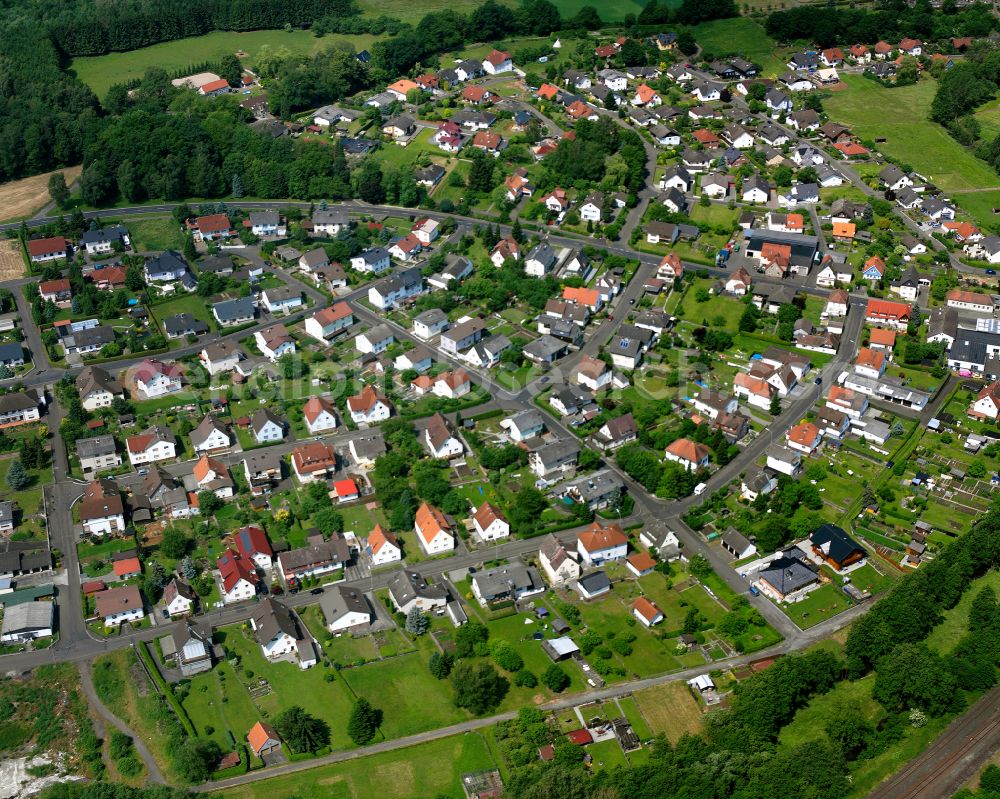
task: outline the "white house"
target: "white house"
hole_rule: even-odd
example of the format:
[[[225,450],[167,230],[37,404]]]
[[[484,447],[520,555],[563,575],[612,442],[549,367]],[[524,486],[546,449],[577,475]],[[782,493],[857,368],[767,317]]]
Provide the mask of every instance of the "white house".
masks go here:
[[[539,563],[549,583],[553,585],[563,585],[578,579],[581,573],[580,564],[574,559],[573,555],[553,534],[549,534],[543,541],[539,550]]]
[[[277,211],[266,210],[251,212],[249,216],[251,231],[255,236],[263,237],[274,236],[285,236],[287,232],[287,226]]]
[[[337,420],[335,406],[324,398],[317,396],[310,396],[303,408],[303,418],[309,433],[314,435],[331,431],[337,427]]]
[[[363,273],[369,273],[378,274],[390,268],[391,264],[390,252],[380,247],[376,247],[365,250],[358,255],[351,258],[350,264],[354,270]]]
[[[132,371],[132,378],[139,393],[146,399],[158,398],[181,390],[182,385],[180,368],[174,364],[168,365],[153,359],[146,359]]]
[[[104,590],[95,595],[96,614],[104,619],[105,628],[117,627],[121,624],[140,620],[145,616],[142,596],[137,585],[128,585]]]
[[[359,394],[348,398],[348,409],[354,422],[359,423],[372,424],[389,419],[392,409],[388,399],[378,393],[371,385],[367,385]]]
[[[708,467],[710,450],[704,445],[685,438],[681,438],[668,445],[665,451],[665,459],[678,463],[688,471],[694,471]]]
[[[577,543],[577,551],[582,563],[589,567],[599,566],[609,561],[623,560],[627,556],[628,540],[620,525],[614,524],[604,527],[600,522],[595,520],[588,528],[578,534]]]
[[[168,615],[172,618],[189,615],[193,612],[195,603],[195,592],[185,583],[175,576],[164,589],[163,599]]]
[[[392,332],[388,326],[383,324],[379,324],[369,330],[358,335],[355,339],[355,348],[362,353],[370,353],[377,354],[385,351],[395,340]]]
[[[473,524],[480,539],[484,541],[493,541],[508,538],[510,534],[510,525],[504,516],[495,506],[488,502],[484,502],[476,511],[473,517]]]
[[[305,320],[304,326],[305,332],[323,344],[329,344],[331,339],[339,333],[353,325],[354,321],[353,314],[349,305],[345,302],[338,302],[331,306],[321,310]]]
[[[354,588],[342,586],[335,586],[324,594],[320,600],[320,605],[328,631],[335,634],[356,629],[366,629],[372,620],[373,616],[369,603],[362,592]]]
[[[460,440],[452,433],[444,417],[440,413],[436,413],[428,420],[424,437],[426,445],[432,457],[440,459],[450,459],[463,455],[464,447]]]
[[[384,530],[377,523],[368,536],[366,550],[373,566],[381,566],[400,561],[402,557],[402,550],[395,535]]]
[[[225,604],[231,604],[251,599],[256,595],[259,581],[253,564],[245,560],[237,553],[228,548],[217,560],[217,564],[222,584],[222,596]]]
[[[425,502],[418,508],[415,518],[415,531],[421,547],[427,555],[434,555],[452,551],[455,547],[455,537],[450,524],[447,519],[441,511]]]
[[[134,466],[152,463],[176,458],[176,439],[171,431],[167,428],[159,426],[153,426],[139,434],[126,439],[126,447],[130,462]]]

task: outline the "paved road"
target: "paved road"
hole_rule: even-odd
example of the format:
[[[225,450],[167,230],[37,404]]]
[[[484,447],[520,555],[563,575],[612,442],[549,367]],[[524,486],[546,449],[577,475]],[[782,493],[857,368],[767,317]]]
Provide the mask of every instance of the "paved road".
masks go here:
[[[79,663],[78,668],[81,679],[81,687],[90,704],[103,721],[108,721],[118,730],[131,738],[136,751],[146,766],[147,774],[147,782],[166,785],[166,781],[155,759],[144,741],[102,702],[95,690],[92,679],[90,663]],[[103,734],[98,730],[99,735]]]
[[[953,722],[922,754],[905,765],[902,769],[871,792],[867,799],[948,799],[979,770],[982,764],[1000,749],[1000,686],[996,686],[965,714]]]

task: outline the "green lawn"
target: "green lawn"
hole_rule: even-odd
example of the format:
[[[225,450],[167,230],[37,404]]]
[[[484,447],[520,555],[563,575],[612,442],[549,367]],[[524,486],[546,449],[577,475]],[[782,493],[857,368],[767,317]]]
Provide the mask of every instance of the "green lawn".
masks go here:
[[[195,294],[183,294],[157,305],[151,307],[152,313],[161,325],[166,318],[181,313],[187,313],[204,322],[208,325],[210,330],[215,330],[217,326],[211,313],[210,300]]]
[[[905,162],[947,192],[995,188],[1000,185],[1000,179],[986,163],[975,158],[972,153],[948,135],[944,128],[929,121],[928,111],[937,86],[933,79],[924,78],[914,85],[897,89],[887,89],[860,76],[846,74],[843,78],[850,90],[835,93],[823,101],[830,118],[847,125],[860,137],[870,139],[885,137],[887,141],[878,145],[884,153]],[[966,194],[957,193],[952,198],[983,222],[987,220],[983,213],[987,199],[974,194],[970,196],[970,204],[966,206]]]
[[[268,45],[275,50],[283,47],[296,54],[308,54],[337,43],[348,43],[357,50],[366,49],[379,38],[370,35],[342,36],[329,35],[318,39],[308,31],[261,30],[248,32],[228,32],[218,31],[202,36],[166,42],[124,53],[112,53],[100,56],[76,58],[69,67],[102,98],[112,85],[134,78],[141,78],[149,67],[161,67],[172,74],[191,65],[219,59],[223,56],[241,50],[249,53],[248,65],[252,66],[256,55],[262,46]]]
[[[183,247],[184,241],[179,225],[169,216],[131,217],[125,223],[129,231],[133,249],[139,252],[161,251],[168,249],[179,249]],[[112,56],[102,56],[98,58],[109,58]],[[133,55],[131,54],[114,54],[117,55]]]
[[[844,611],[852,604],[839,587],[832,584],[826,584],[812,591],[801,601],[788,604],[782,606],[788,616],[801,628],[808,628]]]
[[[494,768],[495,764],[484,737],[475,732],[418,745],[402,750],[383,753],[310,770],[307,775],[295,774],[255,782],[222,792],[224,799],[286,799],[293,796],[303,799],[411,799],[415,797],[447,796],[453,799],[462,799],[461,774]]]
[[[384,529],[389,529],[384,513],[379,509],[370,512],[363,504],[357,504],[349,507],[337,509],[344,519],[344,531],[353,532],[360,538],[367,537],[376,524],[382,525]]]
[[[15,500],[25,517],[42,511],[43,487],[52,482],[51,466],[40,470],[25,469],[31,480],[27,488],[16,491],[12,490],[6,480],[7,472],[16,457],[0,459],[0,498],[7,500]]]
[[[247,692],[240,683],[231,665],[224,660],[212,670],[195,676],[191,680],[189,692],[181,704],[199,735],[206,736],[217,742],[224,752],[233,750],[226,731],[231,733],[236,742],[243,741],[250,728],[260,719],[260,715]],[[207,727],[214,728],[211,733],[207,733]]]
[[[699,203],[695,203],[690,213],[690,217],[696,222],[717,225],[724,225],[728,227],[735,228],[740,213],[740,209],[730,209],[725,205],[713,203],[708,206],[704,206]]]
[[[338,677],[333,682],[326,682],[325,675],[332,672],[320,665],[303,671],[296,664],[285,662],[270,663],[266,661],[259,646],[241,626],[225,627],[225,646],[240,655],[243,670],[238,676],[240,684],[227,686],[227,694],[237,691],[246,691],[245,686],[266,679],[272,688],[272,692],[255,700],[255,705],[265,718],[272,717],[293,705],[303,705],[331,726],[331,747],[336,748],[349,748],[353,745],[346,733],[346,721],[353,705],[354,697],[344,680]],[[253,677],[248,677],[247,670],[253,672]]]
[[[760,25],[744,16],[703,23],[694,27],[693,32],[696,40],[703,50],[717,57],[724,55],[741,55],[762,65],[764,76],[773,77],[785,69],[783,62],[774,56],[775,44]]]
[[[450,684],[446,681],[439,681],[430,674],[425,657],[417,652],[354,669],[340,671],[340,677],[354,695],[367,698],[384,712],[382,731],[386,738],[400,737],[457,723],[467,718],[467,714],[453,704]]]
[[[704,319],[714,326],[717,319],[723,323],[719,326],[728,331],[737,331],[739,320],[745,309],[743,303],[731,297],[719,295],[713,295],[705,302],[697,302],[696,295],[699,288],[709,289],[716,280],[709,278],[699,278],[693,282],[684,295],[683,302],[675,312],[681,318],[700,325]]]

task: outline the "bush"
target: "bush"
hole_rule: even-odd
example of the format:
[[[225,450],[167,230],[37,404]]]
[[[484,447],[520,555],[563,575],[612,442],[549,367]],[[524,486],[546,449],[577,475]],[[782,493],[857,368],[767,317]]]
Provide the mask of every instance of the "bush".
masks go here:
[[[552,663],[545,671],[542,676],[542,681],[553,693],[559,693],[566,689],[570,683],[570,678],[559,665]]]
[[[510,672],[518,672],[523,668],[524,663],[522,658],[509,642],[502,640],[497,640],[492,643],[491,648],[494,661],[504,670]]]
[[[514,684],[519,687],[529,688],[533,688],[537,686],[538,680],[532,672],[525,669],[523,669],[514,674]]]

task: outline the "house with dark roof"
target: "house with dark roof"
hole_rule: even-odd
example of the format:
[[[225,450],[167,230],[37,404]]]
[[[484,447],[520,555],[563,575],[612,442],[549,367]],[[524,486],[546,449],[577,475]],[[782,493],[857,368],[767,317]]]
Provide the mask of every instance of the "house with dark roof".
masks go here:
[[[830,524],[823,524],[811,535],[809,540],[814,554],[822,559],[828,566],[840,571],[864,559],[867,555],[867,551],[855,541],[840,527]]]

